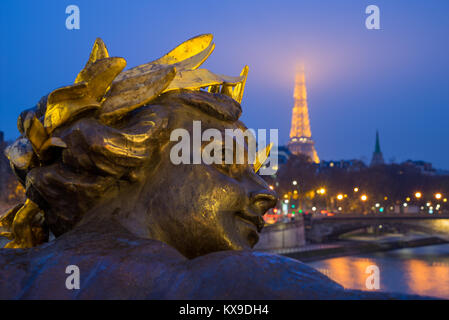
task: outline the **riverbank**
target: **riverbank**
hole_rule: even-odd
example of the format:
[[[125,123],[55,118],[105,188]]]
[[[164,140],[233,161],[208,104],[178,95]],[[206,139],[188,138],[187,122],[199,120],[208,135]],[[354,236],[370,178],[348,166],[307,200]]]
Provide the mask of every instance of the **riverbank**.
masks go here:
[[[388,251],[406,248],[411,248],[434,245],[445,244],[449,243],[448,239],[446,238],[435,236],[414,236],[406,236],[391,238],[383,238],[376,240],[369,239],[359,240],[346,240],[333,243],[316,245],[307,245],[303,247],[285,250],[277,250],[272,253],[276,253],[305,262],[309,262],[314,261],[338,257],[378,252]]]

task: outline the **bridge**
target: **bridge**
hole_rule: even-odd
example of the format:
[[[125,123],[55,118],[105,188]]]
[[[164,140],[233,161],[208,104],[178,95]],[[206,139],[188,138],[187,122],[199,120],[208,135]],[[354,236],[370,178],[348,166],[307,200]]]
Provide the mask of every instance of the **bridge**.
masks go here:
[[[340,214],[336,216],[313,217],[304,219],[305,234],[308,241],[315,243],[320,243],[333,240],[344,234],[361,229],[372,227],[377,227],[387,228],[391,227],[398,228],[402,230],[412,230],[434,235],[440,234],[444,236],[449,236],[449,214],[423,215],[418,214],[412,215],[402,215],[397,214],[393,215],[354,215]]]

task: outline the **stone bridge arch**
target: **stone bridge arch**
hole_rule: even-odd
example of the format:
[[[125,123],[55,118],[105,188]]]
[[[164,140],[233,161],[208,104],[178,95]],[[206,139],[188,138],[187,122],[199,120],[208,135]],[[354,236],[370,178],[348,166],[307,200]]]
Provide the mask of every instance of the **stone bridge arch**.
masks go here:
[[[418,231],[429,234],[441,234],[439,235],[449,236],[449,218],[405,217],[365,217],[343,218],[325,217],[327,218],[313,219],[306,228],[306,239],[311,242],[316,243],[320,243],[331,240],[335,240],[342,235],[356,230],[374,226],[382,225],[399,227],[403,229]]]

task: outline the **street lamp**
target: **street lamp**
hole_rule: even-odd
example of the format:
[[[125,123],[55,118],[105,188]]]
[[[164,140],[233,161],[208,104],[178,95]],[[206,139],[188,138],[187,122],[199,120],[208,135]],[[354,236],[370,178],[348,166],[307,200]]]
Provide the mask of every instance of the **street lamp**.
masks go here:
[[[297,185],[297,181],[295,179],[292,183],[293,185]]]
[[[357,188],[356,186],[354,189],[354,192],[358,192],[359,190],[358,186]]]
[[[416,192],[415,195],[416,198],[419,199],[422,197],[422,193],[420,192]]]
[[[342,194],[338,194],[337,197],[338,200],[342,200],[344,196]]]
[[[440,199],[442,198],[442,194],[440,193],[436,193],[435,196],[435,198],[439,200]]]
[[[362,201],[366,201],[368,198],[365,194],[360,197]]]

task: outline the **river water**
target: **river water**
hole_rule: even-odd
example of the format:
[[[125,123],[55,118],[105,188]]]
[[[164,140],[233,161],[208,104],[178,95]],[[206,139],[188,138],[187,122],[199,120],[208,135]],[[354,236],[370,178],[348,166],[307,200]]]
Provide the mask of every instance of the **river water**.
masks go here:
[[[449,299],[449,244],[402,249],[391,251],[327,259],[308,263],[307,264],[317,269],[345,287],[353,289],[368,290],[366,286],[366,280],[373,272],[366,273],[368,266],[376,265],[379,269],[380,283],[379,291],[383,291],[398,292],[430,296]]]

